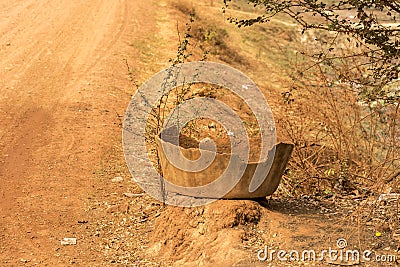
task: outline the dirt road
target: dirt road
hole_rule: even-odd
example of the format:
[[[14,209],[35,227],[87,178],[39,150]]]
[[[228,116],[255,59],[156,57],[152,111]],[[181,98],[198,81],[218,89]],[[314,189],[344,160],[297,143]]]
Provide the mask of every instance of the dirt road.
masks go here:
[[[354,205],[347,205],[346,198],[316,201],[306,196],[300,200],[272,199],[261,205],[252,201],[220,201],[211,206],[188,209],[162,206],[147,195],[133,182],[125,164],[121,144],[121,124],[125,110],[135,89],[132,78],[140,84],[168,65],[168,59],[177,55],[177,25],[184,31],[192,5],[196,5],[196,19],[215,30],[221,19],[221,11],[208,0],[193,1],[141,0],[0,0],[0,266],[171,266],[225,266],[236,263],[231,266],[279,266],[273,263],[257,261],[257,252],[265,247],[285,249],[305,248],[322,250],[334,246],[339,238],[344,238],[363,249],[378,245],[382,248],[381,255],[387,254],[386,245],[381,245],[384,239],[395,250],[399,244],[391,241],[388,234],[372,225],[364,229],[350,215],[354,210]],[[282,74],[277,69],[266,78],[265,69],[269,70],[274,65],[256,60],[250,54],[242,58],[251,38],[230,28],[229,46],[222,46],[232,64],[265,83],[264,90],[269,99],[281,99],[279,88]],[[59,242],[66,237],[77,238],[77,245],[63,246]],[[215,33],[197,27],[197,33],[207,32],[207,38]],[[117,176],[123,177],[122,182],[111,182]],[[207,15],[212,13],[215,20],[214,25]],[[376,230],[383,232],[382,237],[376,236]],[[286,266],[296,266],[292,261]],[[222,36],[227,35],[221,27]],[[270,34],[266,31],[259,36]]]
[[[157,33],[156,13],[163,9],[157,1],[55,0],[42,1],[30,0],[11,1],[0,1],[0,91],[0,266],[17,264],[59,266],[77,261],[82,264],[94,263],[100,258],[88,246],[60,247],[60,240],[65,237],[83,237],[84,233],[84,224],[87,219],[85,212],[85,201],[100,183],[92,178],[101,157],[120,133],[120,121],[133,89],[129,81],[123,58],[127,58],[137,68],[141,68],[132,43],[140,42],[151,33]]]

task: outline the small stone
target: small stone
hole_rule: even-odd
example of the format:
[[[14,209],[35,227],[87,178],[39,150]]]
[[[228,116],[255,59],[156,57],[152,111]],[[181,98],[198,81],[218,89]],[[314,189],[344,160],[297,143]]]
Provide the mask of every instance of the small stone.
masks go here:
[[[381,194],[378,199],[378,201],[392,200],[396,200],[400,198],[400,194],[394,193],[390,193],[388,194]]]
[[[111,181],[112,182],[116,183],[124,181],[123,180],[123,178],[118,176],[118,177],[113,178]]]
[[[76,245],[77,243],[77,239],[75,238],[63,238],[65,239],[61,240],[61,245]]]

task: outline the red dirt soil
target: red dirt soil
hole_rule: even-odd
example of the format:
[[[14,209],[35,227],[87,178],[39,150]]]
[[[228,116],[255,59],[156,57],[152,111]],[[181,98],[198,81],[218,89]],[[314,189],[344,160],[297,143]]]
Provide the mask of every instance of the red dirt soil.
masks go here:
[[[124,58],[128,58],[133,63],[135,50],[128,44],[145,38],[149,32],[157,33],[155,14],[160,8],[158,1],[108,1],[100,0],[78,1],[49,1],[18,0],[0,2],[0,115],[0,266],[20,264],[58,266],[71,263],[77,257],[82,266],[98,261],[100,256],[91,251],[90,245],[81,242],[80,246],[60,248],[60,240],[65,237],[78,237],[78,244],[82,239],[85,228],[78,221],[86,220],[85,205],[88,197],[102,182],[92,177],[104,153],[115,144],[115,137],[120,135],[120,117],[124,112],[133,90],[128,78]]]
[[[164,207],[142,192],[132,180],[124,161],[121,145],[121,125],[124,113],[134,90],[126,64],[126,58],[139,84],[167,66],[169,57],[174,57],[177,41],[175,13],[165,0],[133,1],[79,0],[0,0],[0,116],[0,266],[136,266],[279,266],[274,263],[257,261],[257,251],[268,245],[285,249],[302,248],[326,248],[334,246],[337,238],[346,237],[353,244],[358,244],[361,233],[374,239],[367,245],[378,242],[373,231],[362,231],[336,211],[331,217],[329,207],[334,205],[336,200],[329,201],[326,208],[306,197],[303,201],[274,200],[262,205],[253,201],[218,201],[205,207],[191,208]],[[66,237],[77,238],[77,245],[63,246],[59,242]],[[205,6],[214,2],[209,0],[196,3]],[[116,182],[111,181],[117,176],[123,177]],[[220,12],[215,3],[213,10]]]

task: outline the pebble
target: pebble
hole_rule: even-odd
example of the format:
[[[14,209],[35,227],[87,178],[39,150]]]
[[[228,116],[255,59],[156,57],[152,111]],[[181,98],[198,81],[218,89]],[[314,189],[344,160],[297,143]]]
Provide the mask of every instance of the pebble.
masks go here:
[[[116,177],[112,179],[111,182],[117,183],[118,182],[122,182],[123,180],[123,178],[121,177]]]
[[[75,238],[63,238],[65,239],[61,240],[61,245],[76,245],[77,243],[77,239]]]

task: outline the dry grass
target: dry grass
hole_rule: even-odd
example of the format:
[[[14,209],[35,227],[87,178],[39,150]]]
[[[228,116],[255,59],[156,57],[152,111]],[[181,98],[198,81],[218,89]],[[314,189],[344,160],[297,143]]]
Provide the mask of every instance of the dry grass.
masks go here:
[[[350,84],[340,82],[339,75],[347,74],[355,76],[365,71],[361,68],[353,69],[354,59],[325,62],[310,68],[315,62],[309,57],[303,56],[300,52],[308,54],[321,51],[326,52],[329,45],[334,44],[337,48],[335,52],[343,52],[347,49],[355,49],[350,45],[345,43],[337,37],[315,33],[301,36],[298,28],[289,22],[277,18],[265,25],[257,25],[240,31],[231,25],[218,25],[215,21],[215,17],[220,10],[213,7],[205,7],[201,11],[196,10],[196,19],[192,29],[193,43],[197,49],[210,51],[209,59],[215,61],[223,61],[247,72],[263,89],[275,113],[279,136],[289,140],[297,145],[279,193],[292,196],[298,196],[304,194],[313,194],[328,197],[335,195],[378,195],[383,192],[399,190],[399,152],[398,127],[399,115],[398,108],[394,105],[375,103],[375,107],[363,105],[358,94],[359,90]],[[245,2],[235,1],[227,16],[251,17],[259,10],[250,8]],[[173,5],[183,14],[192,8],[186,1],[178,1]],[[325,38],[327,42],[317,46],[313,38]]]

